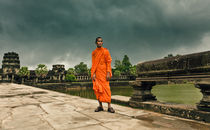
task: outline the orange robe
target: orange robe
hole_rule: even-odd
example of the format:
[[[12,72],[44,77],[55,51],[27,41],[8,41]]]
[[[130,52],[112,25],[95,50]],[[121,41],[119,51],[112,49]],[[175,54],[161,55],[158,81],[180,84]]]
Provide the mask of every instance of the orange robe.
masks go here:
[[[112,60],[109,52],[108,49],[102,47],[100,48],[96,48],[92,53],[92,62],[91,73],[91,77],[92,79],[94,72],[96,75],[96,77],[95,82],[93,79],[93,89],[97,99],[98,100],[101,102],[105,102],[110,103],[111,101],[111,93],[110,88],[109,81],[106,80],[107,71],[108,72],[110,72],[110,77],[112,77],[111,64],[111,62]]]

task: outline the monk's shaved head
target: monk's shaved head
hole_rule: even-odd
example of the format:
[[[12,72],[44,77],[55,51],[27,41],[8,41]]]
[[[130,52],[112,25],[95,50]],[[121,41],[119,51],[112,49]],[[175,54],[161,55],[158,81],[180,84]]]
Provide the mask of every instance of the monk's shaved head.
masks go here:
[[[98,40],[101,39],[103,41],[102,37],[97,37],[95,41],[96,44]]]
[[[101,37],[97,37],[95,42],[97,47],[100,48],[103,46],[103,39]]]

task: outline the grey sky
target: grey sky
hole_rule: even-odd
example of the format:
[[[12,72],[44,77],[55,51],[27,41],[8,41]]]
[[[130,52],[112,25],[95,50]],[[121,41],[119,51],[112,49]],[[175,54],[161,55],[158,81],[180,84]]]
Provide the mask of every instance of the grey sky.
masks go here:
[[[83,61],[91,67],[91,53],[95,48],[94,40],[98,35],[104,38],[104,47],[108,48],[114,61],[116,58],[121,60],[126,53],[133,64],[144,61],[151,60],[163,57],[170,53],[175,54],[186,54],[196,52],[209,50],[210,46],[210,1],[208,0],[102,0],[17,0],[0,0],[0,60],[5,52],[14,51],[20,54],[21,66],[29,66],[30,69],[34,69],[40,63],[46,64],[50,70],[52,64],[65,64],[66,68],[73,67]]]

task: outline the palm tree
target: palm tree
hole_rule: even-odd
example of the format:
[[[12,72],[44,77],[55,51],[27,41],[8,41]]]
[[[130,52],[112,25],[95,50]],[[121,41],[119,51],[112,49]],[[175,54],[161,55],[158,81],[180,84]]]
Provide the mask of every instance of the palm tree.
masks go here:
[[[36,76],[42,79],[42,78],[46,77],[46,76],[48,73],[47,66],[43,64],[39,64],[35,70],[35,72]],[[38,81],[38,80],[37,79],[37,81]]]
[[[21,78],[21,80],[22,78],[21,83],[24,83],[24,78],[28,77],[30,74],[30,70],[29,72],[28,67],[21,67],[21,68],[18,73],[18,74]]]

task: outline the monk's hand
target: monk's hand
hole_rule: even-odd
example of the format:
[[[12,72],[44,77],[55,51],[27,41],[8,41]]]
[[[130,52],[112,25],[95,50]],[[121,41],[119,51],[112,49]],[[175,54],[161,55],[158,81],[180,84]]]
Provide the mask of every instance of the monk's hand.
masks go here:
[[[110,72],[107,72],[106,79],[108,81],[109,81],[111,77],[110,76]]]
[[[96,74],[94,72],[92,79],[93,77],[94,82],[96,78]]]

